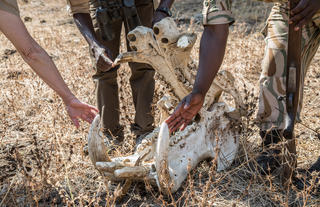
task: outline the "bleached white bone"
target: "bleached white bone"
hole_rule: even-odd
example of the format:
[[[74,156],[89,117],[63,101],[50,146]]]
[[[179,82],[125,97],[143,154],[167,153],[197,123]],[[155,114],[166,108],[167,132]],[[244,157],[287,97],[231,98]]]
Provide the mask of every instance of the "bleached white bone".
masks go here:
[[[235,79],[229,71],[220,71],[210,89],[203,107],[199,113],[199,119],[191,124],[183,131],[170,135],[168,127],[164,122],[152,132],[148,134],[132,155],[125,157],[115,157],[110,159],[106,154],[106,148],[99,146],[104,144],[103,137],[99,130],[99,116],[96,117],[91,127],[88,140],[90,157],[96,168],[108,178],[115,181],[120,179],[147,180],[158,185],[163,192],[175,192],[186,178],[190,170],[196,167],[199,162],[208,158],[216,159],[217,170],[223,170],[230,166],[237,153],[239,145],[239,133],[236,126],[241,121],[240,117],[245,109],[242,99],[235,85]],[[154,25],[153,30],[145,27],[138,27],[127,35],[130,45],[135,51],[120,54],[115,61],[116,64],[127,62],[140,62],[152,65],[159,75],[159,80],[166,90],[166,94],[158,103],[158,108],[162,111],[161,122],[168,116],[173,104],[180,100],[190,92],[195,78],[196,68],[190,64],[190,53],[196,39],[196,34],[180,33],[172,18],[166,18]],[[231,108],[227,104],[218,102],[222,92],[230,93],[234,98],[236,105],[236,109]]]
[[[239,140],[237,136],[238,132],[232,125],[232,123],[224,113],[233,110],[223,103],[219,103],[214,106],[212,111],[208,112],[206,116],[197,123],[195,122],[187,127],[183,132],[178,133],[174,136],[170,136],[168,127],[166,123],[162,123],[159,134],[157,145],[157,150],[155,156],[155,161],[160,185],[162,189],[168,190],[174,192],[181,186],[182,182],[187,178],[188,172],[198,165],[200,161],[210,158],[216,158],[217,168],[218,171],[224,170],[226,167],[230,166],[236,155],[239,144]],[[215,132],[217,134],[211,134]]]

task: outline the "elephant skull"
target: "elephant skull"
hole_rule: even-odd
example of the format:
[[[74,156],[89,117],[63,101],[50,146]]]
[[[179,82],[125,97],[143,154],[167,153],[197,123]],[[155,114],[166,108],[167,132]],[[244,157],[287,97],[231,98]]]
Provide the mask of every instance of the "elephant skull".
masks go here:
[[[191,64],[190,53],[196,41],[196,34],[180,33],[173,19],[167,17],[154,25],[153,29],[140,26],[128,34],[128,40],[133,51],[120,54],[114,63],[135,62],[146,63],[152,66],[158,73],[162,84],[168,88],[167,93],[158,103],[161,114],[162,123],[154,131],[147,135],[132,155],[125,157],[118,157],[110,158],[107,154],[107,147],[103,141],[104,137],[100,130],[100,116],[96,117],[92,124],[89,132],[88,141],[89,156],[95,167],[107,178],[114,181],[127,180],[147,180],[151,183],[155,184],[164,192],[176,192],[186,178],[190,170],[196,167],[199,162],[209,158],[216,159],[218,171],[223,170],[230,166],[237,154],[239,146],[239,131],[237,127],[245,108],[240,95],[234,84],[235,80],[230,72],[222,71],[218,73],[210,89],[197,119],[183,130],[171,135],[167,125],[163,120],[165,120],[175,104],[192,91],[192,85],[195,79],[196,69]],[[223,102],[218,102],[223,91],[233,95],[236,107],[232,108]]]

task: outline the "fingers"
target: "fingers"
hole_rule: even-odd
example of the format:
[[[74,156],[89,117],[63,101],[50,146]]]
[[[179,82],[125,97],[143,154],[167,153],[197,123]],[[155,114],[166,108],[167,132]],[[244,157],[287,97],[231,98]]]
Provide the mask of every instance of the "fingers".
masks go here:
[[[199,98],[201,96],[195,97],[191,94],[184,98],[174,112],[166,121],[168,125],[170,132],[172,133],[178,130],[179,129],[183,131],[186,127],[197,113],[201,107],[203,102]]]
[[[113,63],[109,63],[105,62],[106,61],[102,58],[98,60],[96,64],[97,64],[97,67],[100,71],[105,72],[106,72],[112,69],[113,67]]]
[[[290,20],[291,25],[293,23],[298,23],[300,24],[296,26],[301,26],[299,27],[304,26],[299,23],[303,22],[306,22],[306,17],[309,16],[310,12],[311,14],[311,10],[310,9],[306,9],[302,11],[302,12],[295,14]]]
[[[113,62],[108,56],[106,53],[102,53],[101,56],[102,58],[105,62],[106,63],[111,66],[113,63]]]
[[[89,110],[93,112],[94,114],[94,112],[97,113],[100,111],[95,107],[91,105],[88,105]]]
[[[168,123],[168,126],[170,130],[170,131],[174,132],[181,126],[183,122],[183,118],[180,116],[179,116],[173,120],[169,125]]]
[[[79,122],[77,118],[71,118],[73,123],[76,127],[77,128],[79,128],[80,124],[79,126]]]
[[[179,104],[176,108],[172,115],[170,116],[169,117],[166,121],[166,122],[168,125],[169,126],[171,122],[173,122],[176,118],[180,116],[182,111],[184,107],[185,101],[186,99],[184,98]]]
[[[101,50],[96,57],[96,62],[97,68],[100,68],[98,69],[104,72],[106,72],[113,68],[114,64],[110,57],[105,51],[101,52]]]
[[[171,133],[172,133],[178,130],[178,129],[183,130],[193,118],[193,114],[191,113],[190,108],[192,104],[191,102],[192,100],[190,96],[187,96],[182,100],[174,112],[166,121],[166,122],[168,125],[170,132]]]
[[[188,126],[191,121],[191,119],[182,119],[184,118],[180,119],[180,121],[176,123],[177,124],[173,126],[170,128],[169,126],[170,133],[174,133],[175,132],[179,129],[181,131],[182,131]]]
[[[291,11],[293,15],[295,15],[299,13],[305,9],[308,5],[308,1],[306,0],[301,0],[297,6]]]
[[[185,120],[185,121],[182,126],[181,125],[180,131],[182,131],[188,126],[191,121],[192,120]]]
[[[314,13],[313,12],[309,12],[309,13],[306,17],[301,20],[295,28],[295,31],[297,31],[309,22],[310,22],[312,18],[314,15]]]
[[[172,125],[172,122],[173,124],[176,120],[176,119],[180,117],[182,108],[181,106],[178,106],[171,116],[169,116],[165,122],[169,125],[168,126]]]
[[[183,131],[190,122],[190,120],[182,119],[181,120],[181,121],[177,123],[178,124],[174,126],[170,131],[172,131],[172,133],[178,130],[179,129],[181,131]]]
[[[81,119],[91,124],[95,117],[95,115],[89,112],[84,112],[86,113],[82,113],[80,117],[81,117]]]

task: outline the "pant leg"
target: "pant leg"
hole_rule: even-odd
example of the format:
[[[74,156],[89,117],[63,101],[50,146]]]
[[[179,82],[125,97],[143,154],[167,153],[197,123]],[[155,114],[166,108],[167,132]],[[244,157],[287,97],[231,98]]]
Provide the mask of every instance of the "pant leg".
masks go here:
[[[266,46],[264,58],[262,64],[262,71],[260,79],[260,88],[258,118],[260,121],[262,130],[267,130],[271,128],[284,129],[285,127],[285,118],[287,113],[285,104],[286,86],[286,67],[288,32],[288,10],[286,4],[275,4],[268,19],[267,26]],[[309,23],[303,30],[302,49],[302,71],[303,76],[300,91],[301,97],[298,109],[298,115],[301,113],[304,79],[307,69],[319,46],[319,27],[313,23]]]
[[[97,101],[97,105],[100,112],[102,127],[105,132],[110,132],[114,135],[117,135],[122,132],[122,128],[119,123],[119,99],[118,95],[117,72],[118,67],[106,72],[102,72],[96,65],[93,57],[91,54],[96,72],[93,77],[96,82],[96,86],[97,88],[96,93]],[[115,38],[111,41],[106,41],[102,40],[96,19],[95,14],[96,2],[92,0],[91,5],[91,15],[97,36],[102,43],[111,51],[113,58],[115,58],[119,54],[120,40],[122,25],[123,21],[118,21],[111,26],[115,34]]]
[[[155,83],[154,78],[155,71],[150,65],[139,63],[129,63],[132,73],[130,80],[130,84],[132,89],[133,100],[136,112],[135,117],[135,122],[134,126],[132,130],[137,134],[143,134],[152,130],[153,126],[154,119],[151,113],[151,108],[154,92]],[[136,5],[141,22],[143,26],[151,27],[152,23],[152,19],[154,11],[153,2],[152,0],[136,0]],[[127,47],[129,51],[130,48],[127,40]]]

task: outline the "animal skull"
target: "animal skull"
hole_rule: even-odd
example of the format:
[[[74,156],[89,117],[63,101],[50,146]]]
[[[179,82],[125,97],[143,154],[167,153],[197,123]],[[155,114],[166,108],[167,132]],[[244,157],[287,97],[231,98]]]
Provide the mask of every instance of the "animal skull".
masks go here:
[[[194,121],[183,131],[170,135],[168,125],[164,122],[152,132],[146,136],[133,155],[125,157],[119,157],[109,158],[106,152],[108,147],[104,145],[103,135],[100,131],[100,116],[96,117],[91,126],[88,138],[88,148],[90,158],[94,165],[104,176],[113,181],[125,180],[146,180],[157,185],[164,192],[176,192],[186,178],[189,171],[197,166],[200,161],[209,158],[216,158],[218,171],[223,170],[230,166],[237,153],[239,145],[239,131],[236,127],[245,108],[241,98],[234,84],[235,80],[229,72],[221,71],[217,75],[206,97],[204,105],[199,114],[199,119]],[[140,26],[128,34],[128,38],[131,48],[135,51],[120,54],[115,61],[116,64],[127,62],[137,62],[150,64],[158,73],[162,79],[162,83],[172,89],[158,103],[163,121],[170,113],[174,105],[189,93],[195,78],[196,71],[194,67],[190,66],[190,53],[196,40],[196,34],[180,33],[172,18],[166,18],[156,24],[152,29]],[[226,103],[218,102],[220,96],[223,91],[230,93],[235,99],[236,109],[229,107]]]

